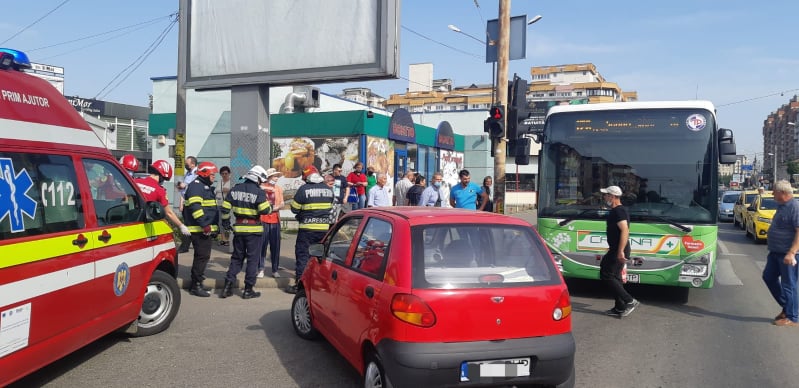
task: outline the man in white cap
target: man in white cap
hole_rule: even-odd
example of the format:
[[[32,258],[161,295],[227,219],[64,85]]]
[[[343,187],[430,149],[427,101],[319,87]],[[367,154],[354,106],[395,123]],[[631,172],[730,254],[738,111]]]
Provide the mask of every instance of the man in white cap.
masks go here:
[[[626,209],[621,203],[622,189],[617,186],[610,186],[600,190],[603,195],[603,201],[610,209],[607,216],[606,225],[606,236],[609,247],[608,251],[603,257],[600,263],[600,279],[606,283],[614,294],[615,302],[614,307],[606,311],[607,315],[621,318],[630,314],[640,303],[629,294],[624,288],[622,278],[622,270],[627,260],[630,256],[631,250],[628,242],[629,238],[629,232],[630,216]]]

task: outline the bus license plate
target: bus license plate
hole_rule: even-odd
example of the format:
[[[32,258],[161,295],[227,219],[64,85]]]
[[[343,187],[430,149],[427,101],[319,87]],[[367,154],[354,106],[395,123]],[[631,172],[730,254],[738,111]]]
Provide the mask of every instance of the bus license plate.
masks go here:
[[[630,283],[639,283],[639,275],[637,274],[627,274],[627,282]]]
[[[515,358],[513,359],[505,359],[477,361],[463,362],[461,366],[460,381],[465,382],[471,379],[478,379],[488,377],[509,377],[530,376],[530,358]]]

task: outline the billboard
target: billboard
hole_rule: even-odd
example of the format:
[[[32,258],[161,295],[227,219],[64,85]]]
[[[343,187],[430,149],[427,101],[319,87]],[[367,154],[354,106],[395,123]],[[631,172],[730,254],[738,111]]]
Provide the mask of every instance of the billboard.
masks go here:
[[[399,0],[228,0],[224,1],[204,0],[180,0],[179,86],[191,88],[221,88],[239,85],[265,84],[274,85],[302,84],[374,79],[397,78],[399,62]]]

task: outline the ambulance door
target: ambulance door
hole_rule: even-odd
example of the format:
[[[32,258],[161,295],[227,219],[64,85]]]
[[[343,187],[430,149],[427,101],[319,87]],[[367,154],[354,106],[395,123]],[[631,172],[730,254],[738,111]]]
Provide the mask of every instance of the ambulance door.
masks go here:
[[[82,287],[94,279],[94,242],[85,230],[84,198],[81,192],[73,158],[69,155],[4,149],[0,148],[0,328],[14,327],[14,333],[0,334],[0,358],[13,356],[17,352],[71,332],[91,319],[91,291]],[[66,350],[54,345],[48,352],[59,354]]]
[[[110,312],[130,316],[131,321],[136,317],[140,308],[140,299],[151,276],[154,253],[152,238],[144,221],[144,203],[125,173],[112,161],[97,158],[83,157],[82,164],[86,179],[90,188],[92,208],[89,219],[90,225],[88,231],[96,252],[95,271],[95,280],[91,286],[97,298],[94,308],[98,314],[106,314]]]

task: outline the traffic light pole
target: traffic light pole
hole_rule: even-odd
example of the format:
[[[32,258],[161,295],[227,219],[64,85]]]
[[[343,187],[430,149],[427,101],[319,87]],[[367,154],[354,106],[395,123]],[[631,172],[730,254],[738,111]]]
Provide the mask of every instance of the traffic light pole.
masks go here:
[[[498,67],[496,77],[497,81],[496,96],[496,100],[500,106],[508,106],[508,73],[509,51],[510,29],[510,16],[511,0],[500,0],[498,22],[499,31],[497,65]],[[501,214],[505,213],[506,153],[506,144],[505,137],[503,136],[494,140],[491,145],[494,149],[494,211]],[[503,120],[507,120],[507,115],[503,115]],[[507,123],[503,123],[503,127],[507,129]]]

